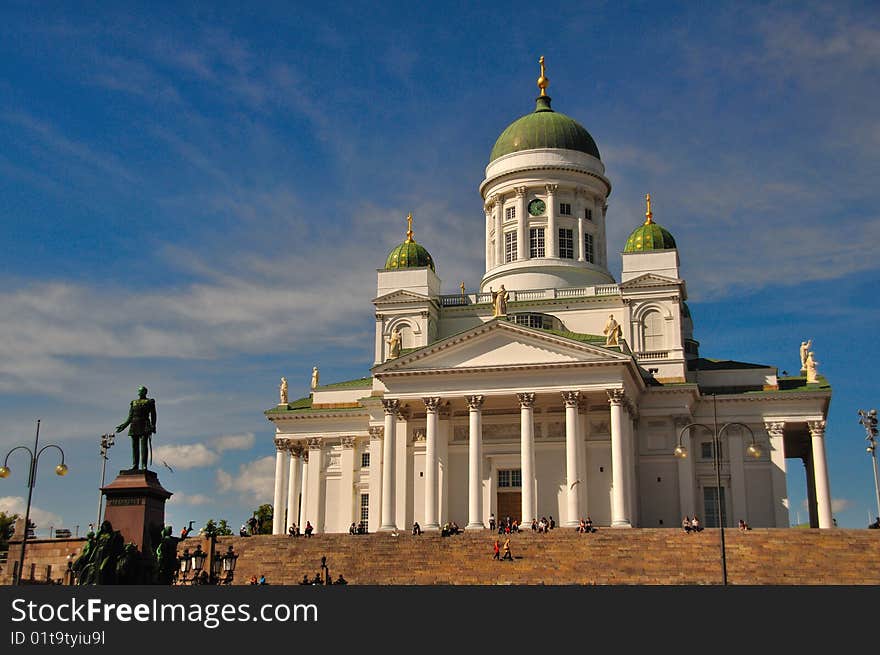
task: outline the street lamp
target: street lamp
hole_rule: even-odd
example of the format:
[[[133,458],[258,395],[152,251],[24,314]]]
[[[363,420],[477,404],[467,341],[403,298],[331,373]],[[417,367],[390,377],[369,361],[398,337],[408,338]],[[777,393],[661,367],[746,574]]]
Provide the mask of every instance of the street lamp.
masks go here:
[[[182,554],[178,556],[179,568],[179,578],[178,580],[179,584],[185,584],[187,573],[189,569],[191,561],[191,557],[188,548],[185,548]]]
[[[107,454],[109,450],[115,443],[115,433],[101,434],[100,449],[100,453],[102,460],[101,483],[99,489],[99,498],[97,519],[95,525],[98,526],[102,523],[101,518],[103,499],[103,492],[100,490],[104,487],[105,479],[106,463],[108,459]]]
[[[756,441],[754,433],[747,425],[737,422],[724,423],[719,430],[717,422],[717,409],[715,405],[715,398],[713,393],[713,427],[700,423],[689,423],[680,429],[677,445],[674,451],[675,456],[682,459],[688,456],[687,448],[683,445],[682,440],[685,431],[693,427],[701,427],[713,435],[713,463],[716,474],[716,501],[718,522],[720,529],[720,545],[722,569],[722,584],[727,586],[727,573],[723,510],[721,499],[721,481],[720,477],[721,459],[720,445],[721,438],[730,426],[739,426],[748,430],[751,436],[751,442],[747,448],[747,454],[756,459],[762,455],[762,449]]]
[[[24,563],[26,545],[28,534],[29,519],[33,490],[35,484],[38,461],[43,452],[51,447],[57,449],[61,455],[61,463],[55,467],[55,473],[60,476],[65,476],[69,469],[64,462],[64,452],[60,447],[54,444],[49,444],[38,450],[38,446],[40,426],[40,422],[38,418],[34,446],[33,450],[23,445],[12,448],[6,455],[3,465],[0,469],[0,478],[5,478],[9,476],[10,470],[7,464],[10,455],[17,450],[25,450],[30,456],[28,479],[28,494],[24,524],[24,533],[22,538],[17,577],[13,583],[17,585],[21,583]]]
[[[233,580],[238,554],[234,553],[232,544],[230,545],[226,553],[224,554],[222,559],[223,563],[223,571],[225,572],[225,576],[223,580],[223,584],[230,585]]]
[[[194,573],[191,584],[200,584],[203,582],[202,578],[202,574],[205,562],[208,556],[208,554],[201,549],[201,545],[200,544],[196,546],[196,550],[191,555],[191,567]]]
[[[876,450],[877,445],[876,440],[878,433],[878,425],[877,410],[873,409],[867,412],[863,410],[858,411],[860,418],[859,422],[865,427],[867,434],[866,440],[869,444],[866,449],[872,459],[876,499],[878,511],[877,517],[880,517],[880,483],[878,483],[878,470]]]

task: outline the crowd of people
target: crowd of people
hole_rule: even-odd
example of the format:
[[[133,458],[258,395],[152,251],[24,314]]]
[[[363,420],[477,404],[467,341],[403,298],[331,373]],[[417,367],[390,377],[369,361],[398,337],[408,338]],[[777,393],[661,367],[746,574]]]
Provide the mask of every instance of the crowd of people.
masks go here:
[[[694,532],[698,532],[704,530],[696,514],[692,518],[685,516],[682,520],[682,528],[684,532],[689,533]]]
[[[314,529],[310,522],[307,520],[305,528],[301,530],[300,526],[295,523],[290,526],[288,530],[288,536],[292,537],[296,537],[303,536],[310,538],[312,535]]]
[[[362,521],[360,521],[357,523],[352,522],[349,528],[349,534],[356,535],[368,534],[367,524]]]
[[[586,519],[581,518],[577,530],[580,533],[592,533],[597,531],[590,516],[587,516]]]

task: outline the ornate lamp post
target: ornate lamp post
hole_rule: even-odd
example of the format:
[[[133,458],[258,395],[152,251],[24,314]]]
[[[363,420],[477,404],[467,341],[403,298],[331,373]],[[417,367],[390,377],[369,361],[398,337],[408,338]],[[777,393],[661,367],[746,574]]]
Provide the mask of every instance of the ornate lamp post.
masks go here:
[[[202,550],[200,543],[191,555],[191,567],[194,573],[190,584],[203,584],[202,574],[208,554]]]
[[[100,489],[104,487],[105,481],[106,463],[108,459],[107,454],[109,450],[115,443],[115,433],[101,435],[100,448],[100,453],[102,461],[101,482],[99,489],[99,498],[97,519],[95,525],[100,527],[101,523],[101,516],[103,501],[103,493]]]
[[[746,429],[751,436],[751,442],[747,449],[747,454],[756,459],[760,457],[762,453],[761,447],[756,441],[754,433],[747,425],[737,422],[725,423],[719,429],[717,421],[717,409],[715,405],[715,397],[713,393],[713,423],[712,428],[702,423],[690,423],[681,428],[674,454],[677,458],[684,458],[688,456],[687,448],[683,445],[682,440],[685,431],[693,427],[701,427],[713,435],[713,463],[716,474],[716,502],[718,522],[720,529],[720,544],[722,571],[722,584],[727,586],[727,573],[723,510],[721,498],[721,480],[720,476],[721,462],[721,453],[720,449],[721,437],[725,435],[727,429],[732,426],[739,426]]]
[[[179,568],[179,573],[178,584],[186,584],[186,578],[191,562],[191,557],[188,548],[185,548],[182,554],[178,556]]]
[[[9,456],[17,450],[25,450],[30,456],[28,479],[28,493],[22,540],[19,561],[17,577],[13,584],[20,584],[22,577],[29,523],[29,519],[33,490],[35,484],[37,468],[40,457],[44,451],[50,448],[56,448],[61,453],[61,463],[55,467],[56,475],[65,476],[69,469],[64,462],[64,452],[60,447],[54,444],[49,444],[38,450],[38,446],[40,426],[40,420],[37,420],[36,436],[33,450],[24,445],[16,446],[7,453],[2,467],[0,467],[0,478],[5,478],[9,476],[10,470],[7,465]]]
[[[222,558],[222,567],[225,574],[223,581],[223,584],[228,585],[232,583],[234,576],[234,572],[236,565],[238,554],[234,553],[232,544],[230,545],[227,551]]]
[[[877,445],[876,440],[878,433],[878,425],[877,410],[873,409],[867,412],[863,410],[858,411],[860,418],[859,422],[865,427],[868,436],[866,438],[869,444],[866,449],[872,459],[876,499],[878,512],[877,516],[880,516],[880,482],[878,482],[878,468],[876,450]]]

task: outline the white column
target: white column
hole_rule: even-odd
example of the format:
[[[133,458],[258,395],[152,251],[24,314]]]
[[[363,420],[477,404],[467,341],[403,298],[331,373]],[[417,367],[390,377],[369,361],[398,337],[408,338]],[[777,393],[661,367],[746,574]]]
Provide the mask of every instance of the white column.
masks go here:
[[[425,466],[425,522],[424,529],[439,530],[439,525],[437,517],[438,511],[438,499],[437,471],[438,467],[437,454],[438,409],[441,399],[437,397],[425,397],[423,399],[426,409],[426,443]]]
[[[830,488],[828,477],[824,441],[826,420],[808,421],[808,427],[811,435],[814,477],[820,529],[834,527],[832,514]]]
[[[450,475],[448,446],[451,439],[452,428],[448,406],[441,406],[438,413],[437,453],[438,467],[438,523],[441,525],[453,518],[449,512],[449,487]]]
[[[627,434],[625,449],[627,456],[627,467],[626,471],[627,487],[627,500],[628,514],[631,525],[639,526],[638,483],[638,473],[639,465],[638,442],[636,432],[636,421],[638,414],[632,403],[627,402],[626,406],[627,414],[624,421],[624,426]]]
[[[528,232],[527,228],[526,187],[522,186],[515,189],[516,193],[517,234],[517,241],[518,245],[517,260],[523,260],[529,258]]]
[[[309,438],[308,443],[311,464],[309,472],[307,502],[308,508],[306,520],[311,522],[315,533],[324,532],[325,521],[322,497],[321,483],[323,475],[323,440],[319,438]]]
[[[300,492],[300,488],[299,469],[301,461],[302,446],[298,444],[290,446],[289,450],[290,456],[288,481],[287,508],[287,517],[284,532],[298,521],[298,504]]]
[[[488,272],[492,266],[492,261],[494,253],[494,248],[492,242],[492,233],[494,229],[494,218],[492,214],[491,206],[487,203],[485,206],[485,222],[486,226],[485,243],[485,271]]]
[[[342,451],[340,458],[341,480],[341,486],[339,502],[339,506],[336,510],[336,529],[346,531],[352,522],[357,522],[355,511],[354,471],[355,467],[356,436],[344,436],[341,441]]]
[[[503,210],[504,198],[502,194],[495,198],[495,205],[494,209],[495,215],[495,255],[494,266],[501,266],[504,262],[504,240],[503,217]]]
[[[283,439],[275,439],[276,453],[276,460],[274,486],[273,511],[273,534],[283,534],[284,530],[283,519],[285,510],[283,493],[285,480],[285,467],[287,455],[287,440]]]
[[[533,410],[535,399],[535,393],[518,393],[517,397],[521,405],[521,462],[522,494],[521,498],[522,508],[521,524],[529,525],[536,516],[534,463],[534,431]]]
[[[305,449],[302,455],[302,479],[300,484],[301,490],[300,510],[298,522],[301,532],[304,530],[306,521],[308,497],[308,491],[309,453]]]
[[[625,394],[623,389],[606,389],[610,405],[611,429],[612,481],[612,512],[611,523],[612,527],[631,527],[630,521],[626,514],[627,510],[625,466],[625,459],[624,406]]]
[[[577,220],[578,229],[577,230],[577,241],[575,251],[577,254],[577,260],[581,262],[585,262],[584,237],[585,233],[584,228],[584,216],[579,216]]]
[[[547,257],[555,258],[559,258],[557,226],[556,217],[558,209],[556,202],[556,192],[559,186],[555,184],[546,184],[545,188],[547,196],[546,208],[547,214],[547,233],[545,239],[546,252]]]
[[[770,442],[771,474],[771,483],[773,495],[775,528],[789,528],[789,512],[786,479],[786,464],[784,446],[784,422],[767,422],[763,425],[768,434]]]
[[[695,454],[692,446],[691,429],[687,429],[681,437],[681,445],[687,449],[688,457],[678,458],[678,481],[680,506],[679,513],[683,516],[692,516],[696,513],[695,502],[695,491],[696,483],[694,463]],[[674,420],[676,439],[682,429],[691,422],[690,417],[681,417]]]
[[[485,526],[483,522],[482,497],[482,434],[481,411],[485,396],[479,395],[466,396],[466,401],[469,408],[469,460],[468,479],[469,501],[469,520],[466,529],[483,529]]]
[[[393,479],[394,449],[396,433],[396,419],[400,401],[396,399],[386,399],[382,401],[384,410],[384,431],[382,473],[382,507],[380,531],[391,531],[395,529],[394,498]]]
[[[564,525],[568,527],[578,527],[580,516],[579,491],[578,485],[582,482],[578,478],[578,442],[581,438],[578,411],[579,391],[563,391],[562,396],[565,404],[566,426],[566,470],[567,514]]]
[[[384,426],[369,426],[370,443],[369,492],[368,531],[375,532],[379,530],[381,522],[382,492],[382,473],[383,469],[382,448],[382,442],[384,431]]]
[[[740,433],[728,430],[728,456],[730,475],[730,492],[733,515],[728,518],[728,525],[737,525],[740,519],[749,523],[744,462],[743,438]],[[724,451],[722,447],[722,456]]]

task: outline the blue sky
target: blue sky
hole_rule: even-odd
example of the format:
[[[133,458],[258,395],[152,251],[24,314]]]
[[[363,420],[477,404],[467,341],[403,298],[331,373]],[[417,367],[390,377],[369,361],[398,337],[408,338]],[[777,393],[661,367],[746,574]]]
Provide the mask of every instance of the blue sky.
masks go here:
[[[276,401],[278,379],[286,374],[294,398],[306,394],[312,365],[320,364],[322,383],[361,377],[372,363],[374,272],[404,235],[406,212],[414,212],[416,238],[431,250],[446,292],[478,285],[483,265],[482,209],[478,189],[493,142],[508,123],[533,109],[538,56],[545,55],[554,108],[579,120],[595,137],[613,185],[608,214],[609,262],[617,275],[625,236],[642,220],[644,192],[652,192],[655,220],[676,235],[702,355],[766,363],[795,373],[801,339],[812,338],[820,370],[835,387],[826,437],[835,514],[841,527],[863,527],[875,515],[872,474],[856,410],[878,405],[876,304],[880,149],[880,11],[875,3],[724,3],[709,10],[694,3],[348,3],[334,5],[138,3],[41,4],[12,1],[0,11],[0,450],[32,441],[36,420],[41,418],[41,442],[62,444],[72,471],[61,480],[42,462],[34,498],[38,528],[87,526],[97,516],[98,436],[122,421],[140,383],[158,400],[159,432],[153,443],[175,470],[158,472],[175,497],[166,510],[169,523],[225,518],[236,526],[272,494],[272,429],[261,413]],[[24,508],[26,461],[12,457],[13,475],[0,483],[0,509]],[[805,520],[803,475],[789,459],[792,517]],[[122,436],[107,467],[111,473],[130,464],[127,437]]]

